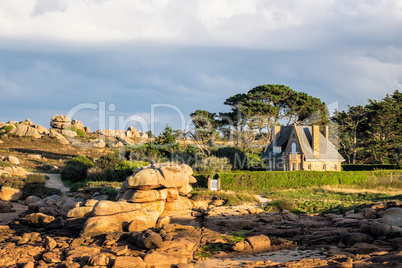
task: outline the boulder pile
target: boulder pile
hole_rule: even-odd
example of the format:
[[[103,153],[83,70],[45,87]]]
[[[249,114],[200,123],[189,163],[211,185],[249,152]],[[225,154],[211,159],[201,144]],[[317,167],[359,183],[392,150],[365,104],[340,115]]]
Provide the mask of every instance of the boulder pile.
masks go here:
[[[31,120],[27,119],[24,121],[9,121],[6,123],[0,123],[0,134],[5,134],[7,133],[21,137],[24,136],[28,137],[41,138],[43,134],[44,135],[45,135],[49,134],[49,130],[48,130],[44,127],[40,125],[34,124]],[[8,131],[5,129],[9,129]]]
[[[66,115],[55,115],[51,118],[50,125],[52,128],[61,130],[67,128],[71,127],[71,122],[70,118]]]
[[[188,184],[196,182],[195,178],[192,176],[193,170],[189,166],[184,164],[180,165],[170,162],[165,163],[153,164],[136,170],[132,176],[129,176],[123,184],[117,196],[117,202],[102,200],[97,203],[93,208],[90,219],[88,218],[81,232],[81,236],[92,236],[109,233],[127,231],[131,232],[138,231],[142,231],[156,226],[158,220],[161,215],[179,214],[184,212],[191,213],[192,205],[191,201],[185,196],[190,193],[192,187]]]
[[[165,162],[167,163],[152,164],[136,170],[133,175],[128,177],[123,183],[116,200],[123,201],[134,204],[139,208],[143,208],[157,211],[161,214],[168,214],[172,212],[175,214],[188,211],[192,209],[192,202],[185,196],[191,192],[192,188],[189,184],[197,182],[192,175],[193,171],[190,166],[183,164],[179,165],[172,162]]]
[[[148,140],[148,135],[138,130],[134,127],[129,127],[127,131],[119,130],[115,130],[107,129],[97,130],[100,139],[108,140],[110,145],[113,147],[120,147],[126,145],[133,145],[136,143],[144,143]]]
[[[89,127],[84,127],[83,123],[76,119],[70,120],[70,118],[66,115],[56,115],[51,118],[50,125],[52,129],[67,136],[73,137],[77,136],[77,132],[71,130],[75,128],[76,130],[81,129],[85,131],[87,133],[91,132],[90,131]]]

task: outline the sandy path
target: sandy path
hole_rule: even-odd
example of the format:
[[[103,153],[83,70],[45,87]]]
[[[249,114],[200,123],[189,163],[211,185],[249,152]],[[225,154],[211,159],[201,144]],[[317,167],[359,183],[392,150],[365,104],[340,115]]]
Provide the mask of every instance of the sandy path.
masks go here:
[[[12,203],[13,207],[12,209],[16,211],[15,212],[5,213],[0,213],[0,225],[6,225],[10,222],[17,218],[19,218],[19,214],[26,211],[28,208],[27,206],[21,203],[15,202]]]
[[[48,176],[49,178],[45,183],[45,187],[57,189],[59,189],[64,193],[70,190],[69,188],[65,187],[61,179],[61,175],[59,174],[44,173],[44,175]]]
[[[265,195],[255,195],[255,196],[259,201],[261,205],[265,205],[269,203],[271,200],[272,199],[268,199],[263,196]]]

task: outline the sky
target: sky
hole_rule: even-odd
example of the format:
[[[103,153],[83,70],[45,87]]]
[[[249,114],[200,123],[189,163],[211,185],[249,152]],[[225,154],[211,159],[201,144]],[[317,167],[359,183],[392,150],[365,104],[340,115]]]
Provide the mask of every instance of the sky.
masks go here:
[[[48,128],[52,115],[69,114],[94,130],[103,128],[120,129],[133,125],[145,132],[151,128],[156,134],[168,124],[175,129],[187,127],[190,113],[198,109],[217,113],[230,111],[223,103],[227,98],[238,93],[244,93],[257,86],[265,84],[282,84],[321,99],[330,106],[344,111],[348,105],[366,105],[368,99],[378,100],[402,88],[402,0],[388,0],[347,1],[339,0],[97,0],[30,0],[26,1],[0,0],[0,122],[29,119]]]

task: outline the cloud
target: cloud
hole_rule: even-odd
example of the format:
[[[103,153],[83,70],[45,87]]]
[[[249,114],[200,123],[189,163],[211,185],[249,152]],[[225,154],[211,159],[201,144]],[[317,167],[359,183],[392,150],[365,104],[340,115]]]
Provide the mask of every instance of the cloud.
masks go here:
[[[207,0],[188,1],[184,0],[142,0],[138,1],[120,0],[105,0],[101,1],[89,0],[44,0],[30,1],[24,4],[11,0],[3,0],[0,4],[0,37],[16,39],[34,39],[46,42],[65,42],[78,44],[104,42],[131,42],[135,41],[162,42],[169,44],[240,47],[269,49],[298,48],[306,48],[330,43],[338,37],[337,33],[361,36],[370,33],[384,34],[389,29],[396,29],[402,19],[402,6],[400,1],[330,1],[308,0],[304,1],[224,0],[219,1]],[[394,36],[387,36],[391,40],[401,38]]]
[[[399,33],[402,20],[402,2],[397,0],[376,1],[266,0],[193,0],[40,0],[23,2],[12,0],[1,0],[0,6],[0,105],[5,112],[0,113],[0,120],[5,121],[14,116],[23,119],[30,116],[33,121],[47,125],[53,113],[66,113],[77,104],[103,102],[116,105],[116,112],[111,115],[137,115],[146,117],[152,104],[169,104],[179,107],[185,116],[199,108],[213,112],[228,111],[223,103],[226,98],[262,84],[285,84],[297,91],[302,91],[328,102],[338,101],[342,110],[348,105],[365,104],[367,98],[379,99],[401,87],[402,37]],[[180,117],[173,109],[161,109],[157,111],[158,125],[162,130],[167,123],[173,125]],[[94,128],[98,125],[96,112],[84,111],[77,118]]]

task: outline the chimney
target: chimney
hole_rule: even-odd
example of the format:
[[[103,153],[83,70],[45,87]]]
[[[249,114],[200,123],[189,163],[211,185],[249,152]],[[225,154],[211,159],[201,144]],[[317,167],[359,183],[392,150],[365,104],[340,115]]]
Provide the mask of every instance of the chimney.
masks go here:
[[[273,146],[275,146],[277,138],[278,138],[278,135],[281,129],[281,126],[274,126],[272,130],[272,142]]]
[[[329,134],[329,127],[328,126],[324,126],[323,132],[323,136],[328,140]]]
[[[319,130],[319,126],[313,125],[312,128],[312,145],[313,153],[314,157],[318,157],[319,155],[319,136],[320,132]]]

